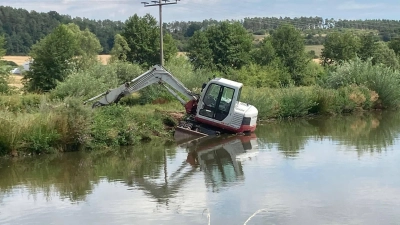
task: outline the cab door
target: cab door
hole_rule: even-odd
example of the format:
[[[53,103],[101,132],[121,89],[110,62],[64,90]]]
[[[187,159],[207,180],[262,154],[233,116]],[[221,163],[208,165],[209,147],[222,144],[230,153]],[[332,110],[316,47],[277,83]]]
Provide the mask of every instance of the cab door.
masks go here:
[[[222,121],[229,115],[233,98],[236,91],[232,88],[213,83],[208,86],[208,87],[202,101],[202,107],[199,112],[200,115],[219,121]]]

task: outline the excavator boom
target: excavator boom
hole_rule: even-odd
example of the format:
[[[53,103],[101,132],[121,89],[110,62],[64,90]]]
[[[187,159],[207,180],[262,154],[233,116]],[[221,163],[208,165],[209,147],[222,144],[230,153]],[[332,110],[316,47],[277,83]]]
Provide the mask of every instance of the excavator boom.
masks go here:
[[[134,79],[129,82],[123,84],[117,88],[109,90],[94,97],[84,102],[84,104],[99,99],[99,100],[94,103],[93,107],[108,105],[113,103],[117,103],[122,97],[127,96],[144,88],[152,84],[158,83],[163,86],[174,96],[180,101],[182,105],[186,105],[188,101],[183,100],[179,95],[166,85],[167,84],[177,91],[182,94],[190,100],[198,100],[197,96],[188,89],[178,80],[169,72],[162,66],[156,65],[151,69],[140,75]]]

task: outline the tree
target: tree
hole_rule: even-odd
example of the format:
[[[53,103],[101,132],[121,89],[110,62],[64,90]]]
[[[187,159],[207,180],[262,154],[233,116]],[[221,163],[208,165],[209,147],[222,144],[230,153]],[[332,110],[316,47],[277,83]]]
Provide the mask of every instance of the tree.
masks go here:
[[[283,63],[283,64],[287,69],[296,85],[300,85],[304,77],[304,72],[309,60],[305,52],[305,47],[303,38],[301,32],[292,25],[286,24],[281,26],[271,34],[271,42],[272,46],[275,50],[276,55]]]
[[[160,64],[160,35],[159,28],[157,25],[157,21],[150,14],[146,14],[144,17],[140,17],[136,14],[135,14],[126,21],[125,27],[121,34],[125,39],[127,43],[130,50],[127,54],[127,61],[134,63],[137,63],[146,67],[151,66],[155,64]],[[170,36],[170,34],[165,34],[163,38],[164,44],[164,57],[165,61],[169,61],[170,57],[175,56],[177,52],[177,48],[175,43]]]
[[[398,55],[400,55],[400,38],[398,38],[391,40],[389,43],[389,47],[394,50],[394,52]]]
[[[374,36],[371,34],[365,34],[360,36],[360,48],[357,53],[360,59],[365,61],[366,60],[374,55],[376,45],[375,44]]]
[[[9,91],[8,80],[8,76],[9,74],[8,69],[9,67],[5,65],[4,66],[1,60],[0,62],[0,93],[6,93]],[[5,44],[5,38],[4,36],[0,36],[0,59],[5,55],[6,51],[4,48]]]
[[[390,67],[394,69],[399,69],[399,62],[393,49],[390,49],[387,44],[387,43],[381,41],[376,43],[375,44],[374,51],[372,57],[373,57],[372,62],[374,64],[382,64],[386,66]]]
[[[327,35],[321,55],[322,63],[324,65],[330,65],[335,63],[339,63],[347,61],[356,57],[361,45],[359,37],[349,32],[341,33],[336,31]]]
[[[114,40],[114,45],[111,51],[111,55],[110,62],[113,62],[118,60],[121,61],[125,62],[127,59],[127,55],[131,50],[128,45],[124,37],[119,34],[116,34]]]
[[[213,70],[215,67],[213,63],[213,53],[209,45],[209,40],[208,42],[207,36],[205,32],[198,31],[190,38],[189,43],[189,50],[188,54],[187,54],[195,69],[205,68]]]
[[[30,54],[29,54],[33,60],[30,66],[30,70],[23,76],[25,86],[28,91],[48,91],[56,87],[57,83],[63,81],[72,70],[79,70],[87,67],[95,58],[100,50],[98,41],[89,31],[80,31],[78,26],[69,24],[71,25],[61,25],[55,28],[52,33],[40,40],[37,44],[33,45]]]
[[[92,33],[87,28],[81,31],[79,27],[75,24],[69,23],[71,24],[67,24],[68,28],[73,32],[77,41],[78,47],[75,53],[76,59],[75,57],[76,68],[80,69],[84,69],[89,67],[98,61],[97,55],[101,52],[103,48],[101,46],[99,41],[96,36]]]
[[[236,23],[222,22],[221,24],[208,27],[205,31],[201,31],[197,31],[190,41],[188,57],[196,67],[209,67],[211,63],[211,69],[216,69],[220,71],[227,72],[230,68],[239,69],[250,62],[250,53],[252,46],[252,36],[244,28],[240,23]],[[204,32],[204,34],[200,33]]]
[[[197,23],[191,23],[188,27],[184,35],[186,37],[192,37],[196,31],[200,30],[202,28],[201,24]]]
[[[271,38],[264,38],[262,42],[260,43],[260,47],[253,50],[252,55],[254,62],[260,65],[264,66],[270,64],[276,57],[276,55],[274,47],[273,48]]]

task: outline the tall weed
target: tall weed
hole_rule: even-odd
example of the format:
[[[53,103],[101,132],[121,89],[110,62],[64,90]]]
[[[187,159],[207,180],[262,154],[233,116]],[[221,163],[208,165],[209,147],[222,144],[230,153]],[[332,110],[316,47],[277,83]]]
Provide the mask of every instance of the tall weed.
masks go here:
[[[299,117],[307,115],[311,109],[318,104],[314,101],[313,94],[313,87],[303,87],[301,88],[286,88],[280,89],[275,93],[277,93],[276,97],[279,104],[279,114],[278,112],[279,117]]]
[[[330,73],[327,78],[323,86],[327,88],[333,88],[337,89],[343,87],[353,84],[366,87],[371,90],[376,92],[379,96],[379,100],[381,101],[381,107],[388,108],[396,108],[400,106],[400,91],[399,87],[400,81],[400,72],[381,65],[373,65],[372,60],[363,61],[360,59],[355,59],[355,60],[348,62],[337,68],[337,70]]]
[[[16,94],[12,95],[6,95],[0,96],[0,109],[1,109],[13,112],[33,112],[37,111],[40,105],[48,100],[47,95],[33,94],[27,94],[21,95]]]
[[[248,103],[255,106],[258,110],[260,119],[264,119],[272,117],[277,117],[277,116],[279,112],[279,103],[275,95],[274,94],[274,89],[265,88],[253,89],[249,87],[244,87],[242,96],[241,97],[240,101]]]

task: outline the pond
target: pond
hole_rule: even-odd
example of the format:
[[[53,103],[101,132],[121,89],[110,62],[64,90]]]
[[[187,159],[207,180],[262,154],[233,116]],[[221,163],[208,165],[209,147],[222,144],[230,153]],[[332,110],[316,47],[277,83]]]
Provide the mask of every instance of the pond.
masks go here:
[[[322,117],[261,123],[254,135],[241,137],[219,137],[180,145],[151,142],[140,147],[124,148],[113,151],[78,152],[13,159],[0,159],[0,224],[162,224],[168,225],[177,224],[232,224],[243,225],[250,217],[249,224],[400,224],[400,114],[396,112],[378,112],[348,116]]]

